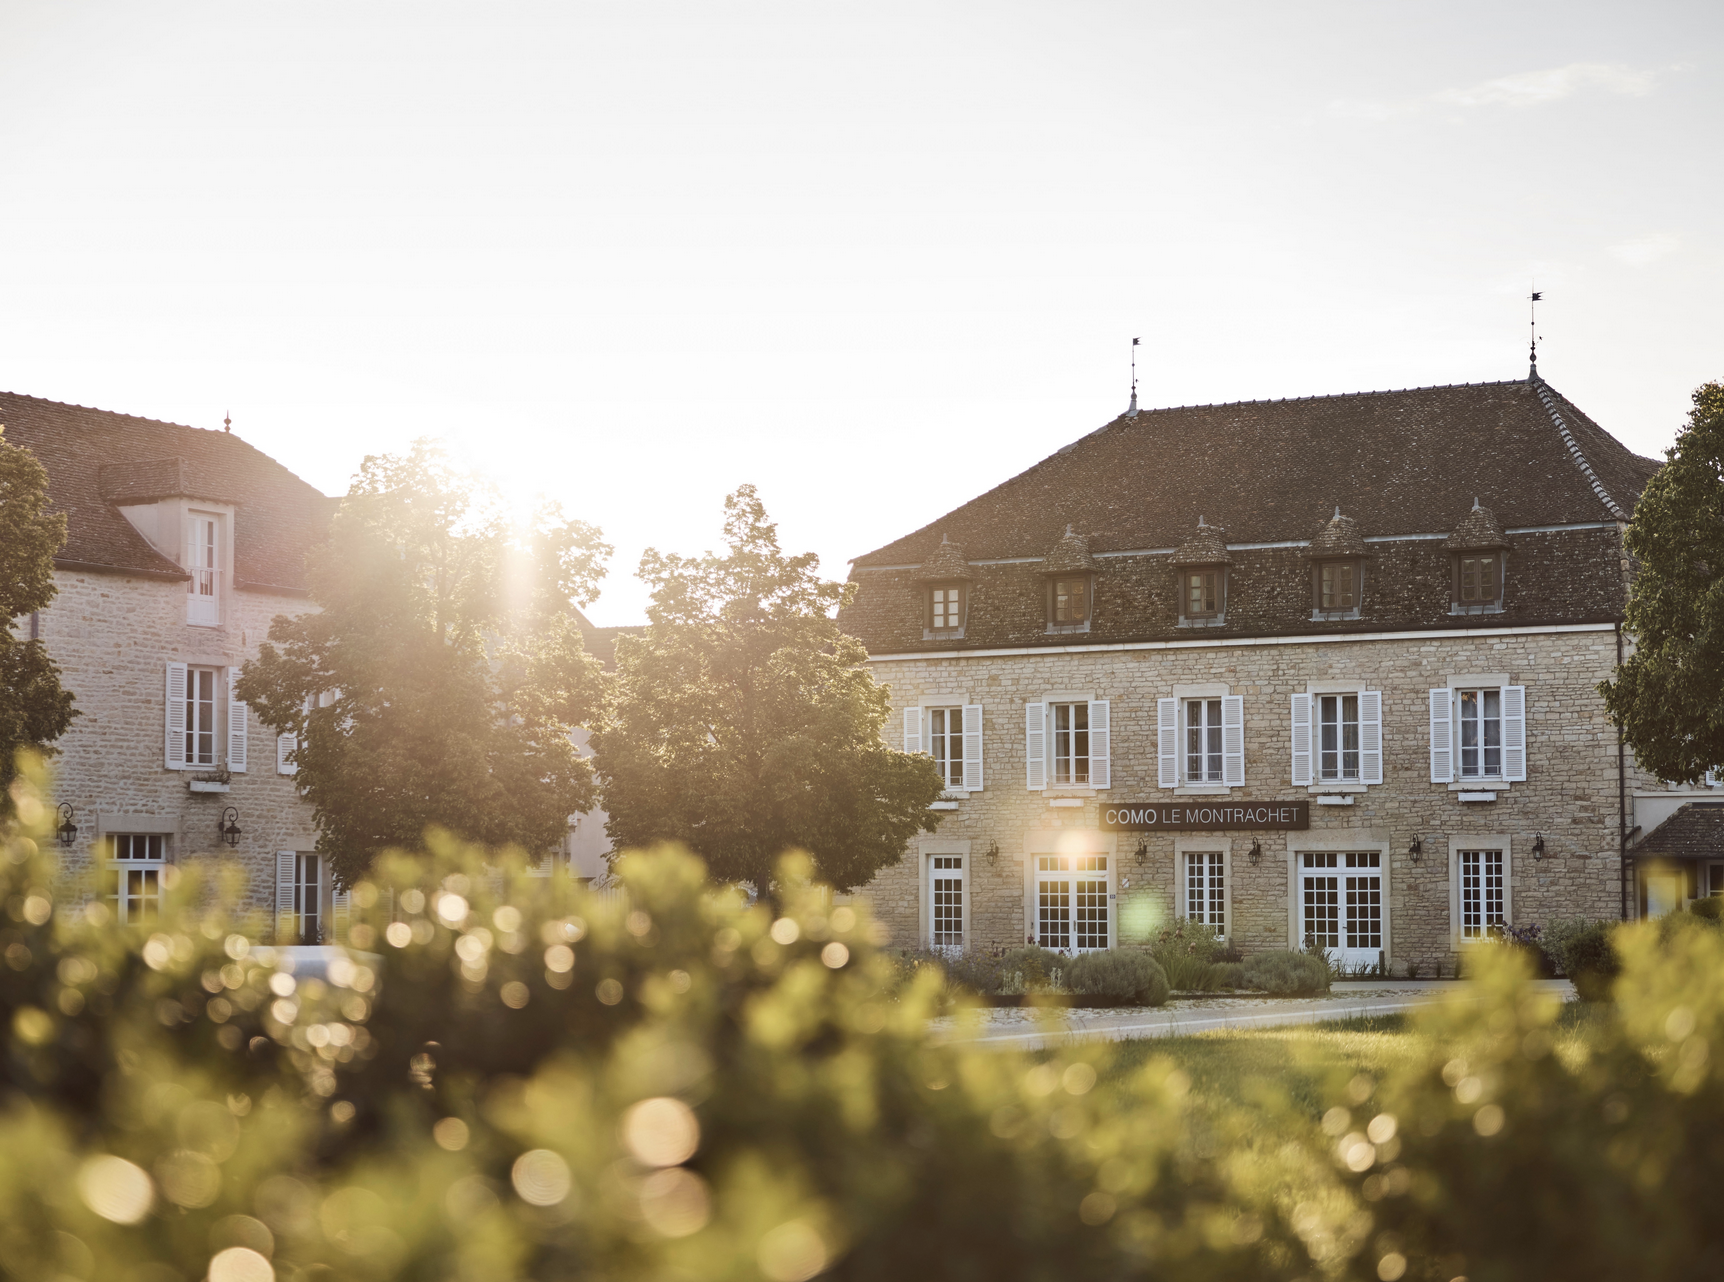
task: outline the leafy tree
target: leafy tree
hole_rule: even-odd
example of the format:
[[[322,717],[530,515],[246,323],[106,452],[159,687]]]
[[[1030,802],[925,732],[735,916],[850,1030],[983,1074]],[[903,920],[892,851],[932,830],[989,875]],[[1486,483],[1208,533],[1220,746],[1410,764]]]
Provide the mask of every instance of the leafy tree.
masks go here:
[[[918,829],[932,830],[940,817],[930,809],[943,787],[930,759],[891,750],[881,736],[889,709],[887,694],[864,668],[862,643],[841,632],[832,615],[851,589],[817,577],[815,555],[785,556],[753,486],[744,486],[725,499],[727,554],[688,558],[646,551],[638,574],[654,587],[644,636],[619,638],[616,678],[608,713],[594,740],[610,834],[619,849],[677,840],[700,854],[720,880],[747,882],[770,894],[775,861],[789,848],[811,852],[817,878],[841,890],[853,889],[896,860]]]
[[[297,784],[315,808],[319,846],[341,884],[352,885],[385,847],[416,848],[433,826],[492,846],[515,845],[540,853],[562,839],[569,815],[591,808],[592,772],[569,741],[568,729],[587,720],[598,693],[597,663],[584,653],[574,604],[592,599],[608,549],[593,526],[565,519],[554,504],[540,507],[525,528],[514,527],[494,493],[473,477],[453,471],[439,446],[420,440],[406,457],[368,456],[307,570],[318,613],[276,618],[257,659],[246,665],[238,688],[266,724],[297,736]]]
[[[57,592],[53,579],[53,556],[66,542],[67,517],[48,512],[47,473],[30,451],[6,444],[0,424],[0,808],[4,807],[5,790],[15,777],[17,752],[25,747],[46,754],[76,716],[72,694],[60,685],[59,672],[41,641],[18,636],[18,619],[46,608]]]
[[[1639,562],[1624,624],[1636,650],[1600,688],[1609,712],[1642,765],[1667,780],[1692,783],[1724,762],[1724,383],[1710,382],[1695,390],[1688,423],[1666,453],[1667,463],[1646,485],[1626,535],[1627,551]]]

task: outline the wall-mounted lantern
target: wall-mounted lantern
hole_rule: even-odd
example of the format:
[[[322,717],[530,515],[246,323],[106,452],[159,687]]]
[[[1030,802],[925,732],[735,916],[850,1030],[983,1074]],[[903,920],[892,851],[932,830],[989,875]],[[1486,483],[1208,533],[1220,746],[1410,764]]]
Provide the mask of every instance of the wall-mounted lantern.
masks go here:
[[[1542,860],[1545,858],[1546,850],[1544,838],[1541,832],[1535,834],[1532,850],[1534,860]]]
[[[237,809],[231,806],[226,808],[218,825],[218,835],[231,847],[236,847],[242,834],[237,822]]]
[[[990,866],[996,866],[999,858],[999,848],[997,842],[991,842],[986,854]]]
[[[1423,849],[1421,836],[1414,835],[1410,843],[1408,850],[1408,855],[1412,862],[1417,863],[1421,861]]]
[[[1262,850],[1258,839],[1253,838],[1248,855],[1249,862],[1254,867],[1259,866],[1262,856]]]
[[[75,811],[69,803],[60,803],[58,811],[61,821],[57,829],[57,838],[60,845],[64,847],[71,847],[77,839],[78,828],[74,821]]]
[[[1141,838],[1134,853],[1135,863],[1139,866],[1144,866],[1147,861],[1147,842]]]

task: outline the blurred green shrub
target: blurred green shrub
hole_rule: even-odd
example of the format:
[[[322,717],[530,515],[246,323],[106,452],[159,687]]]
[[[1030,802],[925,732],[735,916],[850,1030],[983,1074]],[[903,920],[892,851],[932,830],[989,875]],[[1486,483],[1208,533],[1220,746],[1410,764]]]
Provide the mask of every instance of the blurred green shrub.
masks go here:
[[[1080,954],[1069,961],[1065,971],[1066,984],[1073,993],[1122,1003],[1133,1002],[1145,1006],[1161,1006],[1167,1001],[1170,991],[1168,977],[1149,953],[1141,949],[1125,948],[1105,950]]]
[[[1244,986],[1280,996],[1321,994],[1330,991],[1331,970],[1321,956],[1282,950],[1273,950],[1254,954],[1243,963]]]
[[[1560,963],[1563,971],[1573,983],[1582,1000],[1592,1002],[1609,1000],[1611,986],[1621,971],[1621,962],[1612,943],[1614,924],[1598,921],[1579,924],[1563,933],[1560,945]]]

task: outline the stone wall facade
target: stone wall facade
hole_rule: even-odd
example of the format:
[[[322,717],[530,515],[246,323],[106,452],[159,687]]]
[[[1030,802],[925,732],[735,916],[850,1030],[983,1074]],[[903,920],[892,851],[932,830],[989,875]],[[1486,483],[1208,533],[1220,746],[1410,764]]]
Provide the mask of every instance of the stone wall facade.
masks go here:
[[[207,859],[244,873],[244,905],[267,917],[275,913],[274,861],[277,851],[313,851],[317,842],[311,806],[298,795],[291,775],[278,773],[276,733],[248,716],[247,770],[232,775],[226,792],[192,793],[190,778],[211,768],[171,769],[166,766],[166,664],[176,662],[218,668],[216,771],[227,763],[227,683],[257,651],[274,617],[315,609],[305,598],[241,590],[225,594],[219,627],[187,625],[185,583],[127,575],[57,571],[58,595],[36,624],[81,714],[57,746],[55,796],[75,808],[79,834],[74,847],[60,851],[66,885],[84,894],[100,893],[104,874],[112,877],[106,839],[118,833],[163,834],[169,838],[169,858],[176,863]],[[233,848],[217,837],[221,816],[229,805],[237,810],[241,838]]]
[[[1384,961],[1395,969],[1458,961],[1456,851],[1490,843],[1507,850],[1507,920],[1517,925],[1577,917],[1615,919],[1622,913],[1618,740],[1595,689],[1616,663],[1616,635],[1610,624],[1367,637],[1275,638],[1225,642],[873,658],[871,670],[890,689],[895,713],[886,730],[896,747],[906,706],[979,704],[983,707],[984,788],[958,797],[934,834],[923,834],[863,892],[901,945],[930,943],[929,858],[941,853],[964,855],[967,947],[1019,945],[1036,932],[1034,857],[1057,852],[1107,854],[1111,942],[1128,945],[1180,912],[1175,857],[1189,851],[1220,851],[1226,864],[1229,936],[1245,952],[1299,945],[1296,858],[1303,851],[1377,851],[1383,859]],[[1309,801],[1308,831],[1110,832],[1100,826],[1103,805],[1186,799],[1158,786],[1157,703],[1183,687],[1220,687],[1244,699],[1245,785],[1194,802]],[[1526,687],[1527,778],[1492,790],[1490,802],[1460,800],[1461,786],[1430,781],[1429,690],[1473,673]],[[1366,788],[1296,787],[1291,783],[1291,696],[1324,682],[1348,682],[1383,694],[1383,782]],[[1060,698],[1110,701],[1112,782],[1107,790],[1026,787],[1025,704]],[[1352,804],[1319,804],[1325,791]]]

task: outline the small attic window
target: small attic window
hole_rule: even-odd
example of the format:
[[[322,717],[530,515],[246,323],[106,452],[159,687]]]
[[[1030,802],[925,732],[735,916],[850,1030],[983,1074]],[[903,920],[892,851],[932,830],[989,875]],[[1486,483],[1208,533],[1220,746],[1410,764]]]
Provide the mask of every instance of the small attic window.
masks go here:
[[[1307,554],[1311,564],[1312,621],[1332,621],[1356,619],[1360,617],[1364,586],[1365,564],[1370,555],[1354,520],[1343,515],[1338,507],[1331,519],[1311,542]]]
[[[1324,562],[1320,567],[1318,608],[1324,612],[1351,611],[1358,607],[1358,566],[1353,562]]]
[[[966,587],[963,583],[932,584],[928,589],[927,614],[928,630],[941,635],[960,634],[964,626],[967,597]]]
[[[1093,616],[1097,564],[1090,554],[1086,537],[1078,534],[1068,525],[1063,536],[1055,545],[1044,562],[1046,629],[1048,633],[1089,632]]]
[[[1500,554],[1464,555],[1458,558],[1457,600],[1461,605],[1486,605],[1499,601],[1501,587]]]
[[[1054,628],[1087,627],[1092,601],[1092,583],[1089,575],[1052,578],[1050,590],[1050,623]]]
[[[934,554],[922,567],[916,581],[921,600],[923,640],[954,640],[963,638],[967,612],[971,574],[962,546],[943,538]]]
[[[1175,550],[1171,563],[1174,572],[1179,615],[1179,627],[1212,627],[1224,625],[1227,602],[1229,554],[1227,550],[1224,530],[1208,524],[1200,515],[1197,530]]]
[[[1508,543],[1493,514],[1475,499],[1473,507],[1446,542],[1451,562],[1451,615],[1498,613],[1504,609]]]
[[[1187,619],[1210,619],[1223,613],[1225,571],[1221,566],[1183,570],[1182,616]]]

